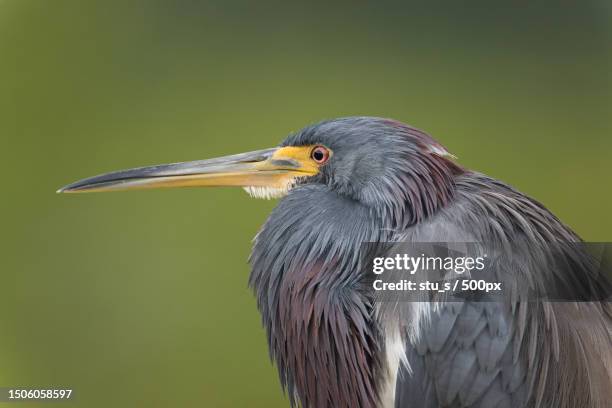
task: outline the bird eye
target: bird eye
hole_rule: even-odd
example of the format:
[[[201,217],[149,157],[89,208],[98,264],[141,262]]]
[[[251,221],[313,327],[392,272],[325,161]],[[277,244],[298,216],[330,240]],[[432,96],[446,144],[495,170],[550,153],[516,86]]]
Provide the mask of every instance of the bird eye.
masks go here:
[[[330,153],[328,149],[322,146],[317,146],[312,150],[311,155],[311,157],[315,162],[319,164],[323,164],[327,162],[330,156]]]

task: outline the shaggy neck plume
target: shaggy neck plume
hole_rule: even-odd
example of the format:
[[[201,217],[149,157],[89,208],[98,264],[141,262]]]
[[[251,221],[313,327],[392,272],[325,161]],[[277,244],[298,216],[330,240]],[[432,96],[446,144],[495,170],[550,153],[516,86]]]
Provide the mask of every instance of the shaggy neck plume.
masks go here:
[[[431,216],[452,201],[455,195],[455,181],[457,176],[466,172],[465,169],[451,160],[453,156],[441,145],[426,133],[398,122],[388,121],[394,125],[396,132],[403,140],[409,142],[405,148],[399,146],[394,156],[390,157],[387,166],[386,176],[364,189],[360,195],[360,200],[371,207],[378,216],[387,223],[389,228],[405,228],[420,222]]]
[[[365,206],[330,193],[324,185],[297,186],[276,208],[257,236],[250,261],[252,268],[250,283],[256,294],[272,357],[278,368],[281,382],[286,389],[293,406],[298,405],[305,408],[374,408],[378,406],[380,382],[384,376],[380,332],[372,320],[372,305],[363,285],[359,268],[361,242],[376,242],[382,240],[382,227]]]

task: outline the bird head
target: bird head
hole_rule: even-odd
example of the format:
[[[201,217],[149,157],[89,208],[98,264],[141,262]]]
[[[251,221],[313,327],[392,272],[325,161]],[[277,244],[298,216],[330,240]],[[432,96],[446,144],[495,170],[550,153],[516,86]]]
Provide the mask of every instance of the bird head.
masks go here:
[[[448,198],[449,190],[449,179],[458,167],[448,160],[449,153],[429,135],[394,120],[369,117],[349,117],[320,122],[289,136],[277,147],[212,159],[143,167],[113,172],[81,180],[60,189],[60,193],[78,193],[160,188],[214,186],[241,186],[252,196],[260,198],[274,198],[284,196],[294,187],[306,184],[322,184],[339,195],[388,212],[397,218],[406,210],[404,203],[416,208],[407,208],[414,218]]]

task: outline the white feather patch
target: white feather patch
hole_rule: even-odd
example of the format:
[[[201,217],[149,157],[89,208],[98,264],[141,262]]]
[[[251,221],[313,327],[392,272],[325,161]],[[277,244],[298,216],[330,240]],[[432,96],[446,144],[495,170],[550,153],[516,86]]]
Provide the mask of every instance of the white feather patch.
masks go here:
[[[290,190],[301,180],[305,177],[293,177],[295,178],[288,179],[284,185],[279,187],[265,186],[248,186],[243,188],[250,196],[254,198],[265,199],[270,199],[281,198],[287,195]]]
[[[405,341],[401,333],[397,324],[392,324],[391,326],[387,326],[384,332],[385,340],[385,348],[386,354],[384,363],[386,370],[386,375],[381,387],[380,398],[380,408],[393,408],[395,405],[395,398],[396,386],[400,369],[403,364],[410,374],[411,370],[406,354]]]
[[[453,159],[457,159],[457,157],[449,152],[444,148],[442,146],[436,145],[432,145],[428,146],[428,152],[442,157],[448,157]]]
[[[291,185],[279,188],[277,187],[270,187],[252,186],[244,187],[244,189],[250,196],[254,198],[265,199],[270,199],[279,198],[284,196],[288,193],[291,188]]]

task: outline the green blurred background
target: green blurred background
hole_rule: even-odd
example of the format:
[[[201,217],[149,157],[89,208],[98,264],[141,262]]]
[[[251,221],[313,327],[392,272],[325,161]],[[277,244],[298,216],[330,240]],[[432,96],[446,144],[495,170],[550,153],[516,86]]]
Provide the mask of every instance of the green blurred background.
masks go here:
[[[79,178],[121,168],[203,158],[273,146],[288,133],[316,120],[347,115],[372,115],[396,118],[431,132],[466,165],[502,179],[540,200],[587,240],[612,240],[610,210],[612,7],[605,0],[492,6],[487,2],[360,2],[308,3],[225,1],[90,1],[0,0],[0,252],[0,386],[50,387],[63,386],[75,389],[76,399],[65,407],[282,407],[287,405],[268,355],[255,303],[247,287],[249,243],[275,202],[251,200],[239,189],[159,191],[59,197],[54,190]]]

